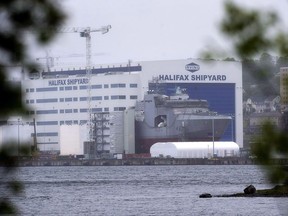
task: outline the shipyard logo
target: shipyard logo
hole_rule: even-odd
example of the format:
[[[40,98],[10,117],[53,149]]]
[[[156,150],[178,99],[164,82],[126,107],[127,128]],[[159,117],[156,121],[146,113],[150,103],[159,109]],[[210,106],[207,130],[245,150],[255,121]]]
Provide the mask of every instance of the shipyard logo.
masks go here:
[[[199,70],[200,70],[200,66],[194,63],[189,63],[191,64],[187,64],[185,67],[186,70],[192,72],[193,73]]]

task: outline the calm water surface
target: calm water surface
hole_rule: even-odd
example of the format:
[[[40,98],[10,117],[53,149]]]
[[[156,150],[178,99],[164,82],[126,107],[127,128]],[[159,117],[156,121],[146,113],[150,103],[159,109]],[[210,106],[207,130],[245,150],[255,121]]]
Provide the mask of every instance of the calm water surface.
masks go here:
[[[256,166],[249,165],[245,166],[236,165],[232,166],[205,166],[144,166],[78,167],[29,167],[21,168],[18,172],[18,177],[25,183],[25,192],[19,197],[15,199],[22,215],[118,215],[122,216],[161,215],[255,215],[288,215],[287,206],[288,198],[222,198],[200,199],[199,195],[206,192],[215,195],[228,194],[242,192],[245,187],[252,183],[258,189],[270,188],[265,179],[264,173]]]

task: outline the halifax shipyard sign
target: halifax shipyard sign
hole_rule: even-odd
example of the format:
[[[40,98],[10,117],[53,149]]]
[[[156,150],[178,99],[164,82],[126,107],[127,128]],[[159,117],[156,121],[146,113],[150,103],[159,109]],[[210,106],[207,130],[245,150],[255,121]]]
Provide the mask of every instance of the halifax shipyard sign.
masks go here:
[[[83,78],[77,79],[77,78],[75,79],[65,79],[53,80],[49,80],[48,83],[49,86],[53,86],[66,85],[76,85],[87,84],[89,83],[89,79],[87,78]]]
[[[199,75],[191,74],[193,75],[185,75],[176,74],[172,75],[159,75],[159,80],[166,81],[226,81],[226,75],[207,75],[203,74]],[[200,66],[194,63],[190,63],[185,66],[185,69],[190,72],[193,73],[200,70]]]

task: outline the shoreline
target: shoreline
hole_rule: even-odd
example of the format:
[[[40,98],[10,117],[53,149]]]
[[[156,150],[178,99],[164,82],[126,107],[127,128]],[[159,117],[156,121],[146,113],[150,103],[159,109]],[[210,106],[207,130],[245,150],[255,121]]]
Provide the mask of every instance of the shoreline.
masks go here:
[[[17,161],[18,167],[49,166],[127,166],[158,165],[254,165],[255,163],[254,159],[238,158],[213,158],[209,159],[207,158],[180,158],[182,159],[176,158],[139,158],[117,159],[73,159],[75,158],[67,159],[38,159],[32,158],[30,159],[21,159]]]
[[[255,190],[257,191],[253,194],[238,193],[234,194],[218,195],[212,197],[276,197],[288,197],[288,185],[276,185],[275,187],[268,189]]]
[[[52,159],[30,158],[22,158],[17,160],[17,164],[19,167],[50,166],[127,166],[158,165],[259,165],[255,159],[248,158],[232,157],[226,157],[224,158],[209,158],[211,159],[205,158],[138,158],[116,159],[89,159],[89,160],[73,158],[65,159]],[[288,159],[279,159],[274,161],[275,165],[279,164],[283,165],[284,164],[288,164]]]
[[[22,167],[52,166],[128,166],[159,165],[261,165],[255,158],[241,157],[226,157],[204,158],[183,158],[143,157],[133,157],[117,159],[116,158],[88,159],[75,157],[71,156],[67,157],[50,157],[26,156],[15,156],[11,157],[9,161],[0,160],[0,167],[12,166],[12,162],[15,166]],[[273,159],[270,164],[284,166],[282,165],[288,166],[288,159]]]

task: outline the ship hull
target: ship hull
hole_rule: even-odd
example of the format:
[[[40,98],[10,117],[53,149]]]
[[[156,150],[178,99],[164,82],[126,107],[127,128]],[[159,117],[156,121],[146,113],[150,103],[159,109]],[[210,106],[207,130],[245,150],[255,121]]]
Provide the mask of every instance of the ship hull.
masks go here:
[[[202,117],[202,120],[199,116],[195,119],[193,121],[191,115],[189,120],[176,120],[173,125],[168,126],[162,128],[152,127],[146,124],[145,121],[141,122],[136,122],[135,126],[136,130],[135,132],[136,144],[136,153],[149,153],[152,145],[158,142],[168,142],[191,141],[217,141],[221,140],[221,137],[225,131],[230,121],[229,117],[222,117],[216,116],[213,118]]]

